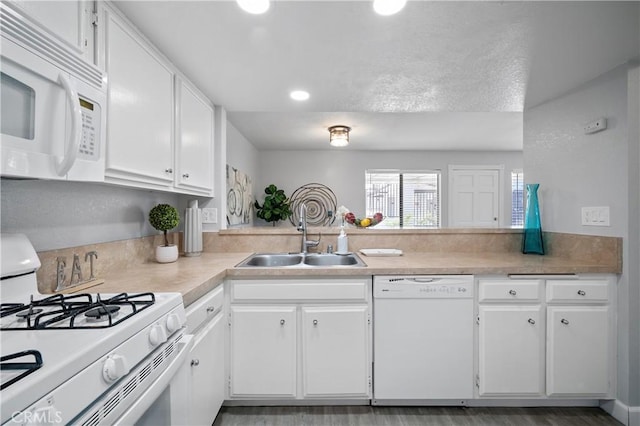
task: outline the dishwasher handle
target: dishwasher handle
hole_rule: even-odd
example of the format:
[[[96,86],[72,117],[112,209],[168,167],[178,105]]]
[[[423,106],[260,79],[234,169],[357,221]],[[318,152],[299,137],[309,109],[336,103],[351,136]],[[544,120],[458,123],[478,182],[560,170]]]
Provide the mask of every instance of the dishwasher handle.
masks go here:
[[[417,283],[433,283],[441,280],[440,278],[424,277],[409,277],[411,278],[406,278],[406,280]]]

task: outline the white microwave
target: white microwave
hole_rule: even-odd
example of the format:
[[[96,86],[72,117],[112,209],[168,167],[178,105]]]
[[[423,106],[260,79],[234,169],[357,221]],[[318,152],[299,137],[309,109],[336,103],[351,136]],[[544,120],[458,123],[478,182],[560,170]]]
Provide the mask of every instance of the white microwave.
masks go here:
[[[1,97],[0,116],[0,144],[1,148],[0,173],[3,177],[50,179],[84,181],[104,181],[106,118],[106,76],[95,66],[86,62],[66,44],[30,18],[17,7],[8,2],[0,2],[0,26],[1,36],[0,57]]]

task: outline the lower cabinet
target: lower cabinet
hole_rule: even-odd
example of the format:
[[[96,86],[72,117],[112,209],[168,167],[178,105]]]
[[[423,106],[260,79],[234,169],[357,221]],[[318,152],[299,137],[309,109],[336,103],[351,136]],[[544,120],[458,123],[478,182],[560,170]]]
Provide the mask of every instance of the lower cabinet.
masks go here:
[[[266,280],[256,287],[256,280],[229,283],[231,290],[229,349],[229,395],[231,399],[274,399],[352,398],[367,399],[371,396],[371,371],[370,278],[355,280],[343,280],[344,288],[336,280],[293,280],[288,287],[280,280]]]
[[[510,279],[479,279],[478,330],[478,373],[476,378],[479,397],[545,397],[610,398],[615,397],[615,347],[613,310],[615,284],[612,277],[593,276],[586,278],[536,280]]]

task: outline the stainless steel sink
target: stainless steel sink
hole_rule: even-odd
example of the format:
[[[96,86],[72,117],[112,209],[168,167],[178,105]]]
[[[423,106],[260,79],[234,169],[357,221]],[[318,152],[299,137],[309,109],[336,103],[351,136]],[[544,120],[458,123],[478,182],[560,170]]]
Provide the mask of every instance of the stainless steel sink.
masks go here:
[[[279,253],[255,253],[237,265],[235,267],[267,267],[271,268],[278,267],[282,268],[301,267],[328,267],[351,266],[358,266],[365,267],[367,266],[356,254],[352,253],[344,255],[332,254],[325,254]]]

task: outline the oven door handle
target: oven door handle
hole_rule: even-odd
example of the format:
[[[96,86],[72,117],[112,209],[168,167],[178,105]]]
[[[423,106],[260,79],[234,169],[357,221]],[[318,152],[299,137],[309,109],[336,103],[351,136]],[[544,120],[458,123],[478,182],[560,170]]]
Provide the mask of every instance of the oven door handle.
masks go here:
[[[138,420],[159,397],[162,393],[170,384],[182,366],[187,366],[187,360],[193,345],[193,335],[183,335],[180,342],[181,347],[176,357],[166,369],[148,388],[114,423],[114,425],[132,425]]]

